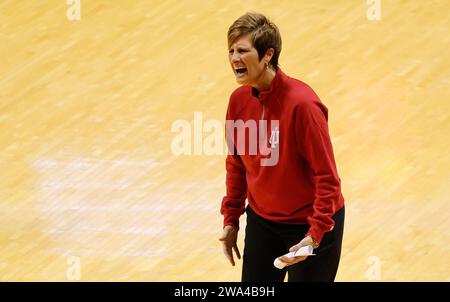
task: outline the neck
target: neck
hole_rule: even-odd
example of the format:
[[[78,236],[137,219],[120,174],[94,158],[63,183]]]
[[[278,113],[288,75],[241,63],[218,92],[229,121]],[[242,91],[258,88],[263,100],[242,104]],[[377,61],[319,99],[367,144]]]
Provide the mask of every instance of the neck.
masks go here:
[[[256,84],[252,85],[257,91],[262,92],[269,90],[271,84],[275,76],[276,72],[270,67],[269,67],[263,71]]]

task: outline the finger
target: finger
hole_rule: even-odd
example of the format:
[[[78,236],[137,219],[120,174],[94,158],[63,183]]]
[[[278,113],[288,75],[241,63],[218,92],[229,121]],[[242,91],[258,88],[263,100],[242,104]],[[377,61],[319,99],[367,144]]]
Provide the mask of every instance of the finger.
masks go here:
[[[303,261],[308,257],[306,256],[299,256],[294,258],[294,263],[297,263]]]
[[[229,261],[232,266],[235,266],[235,263],[232,255],[227,255],[227,257]]]
[[[225,255],[228,259],[233,267],[234,265],[235,267],[235,263],[233,257],[231,248],[229,248],[224,245],[224,246],[223,250]]]
[[[293,258],[288,258],[283,256],[278,258],[287,265],[286,266],[294,265],[295,264],[299,262],[303,261],[308,257],[304,256],[301,256]]]
[[[241,259],[240,251],[239,250],[236,244],[234,247],[233,245],[233,248],[236,254],[238,259]]]
[[[297,245],[293,245],[289,250],[289,252],[296,252],[299,248],[300,250],[299,244],[295,244]]]
[[[289,249],[290,252],[294,252],[305,246],[309,245],[309,243],[304,241],[303,239],[302,241],[297,244],[293,246]]]
[[[282,256],[278,258],[279,260],[287,264],[293,263],[293,258],[291,258],[284,256]]]
[[[231,251],[231,249],[228,255],[227,253],[227,256],[232,266],[235,266],[235,262]]]
[[[305,260],[308,257],[302,256],[300,257],[295,257],[292,262],[287,265],[293,265]]]

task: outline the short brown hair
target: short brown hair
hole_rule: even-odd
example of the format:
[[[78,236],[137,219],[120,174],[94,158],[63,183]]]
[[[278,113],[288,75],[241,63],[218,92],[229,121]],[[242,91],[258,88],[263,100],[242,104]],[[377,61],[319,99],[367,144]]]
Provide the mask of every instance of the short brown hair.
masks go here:
[[[243,35],[250,34],[251,36],[251,42],[256,49],[260,60],[261,60],[264,55],[269,48],[274,48],[274,54],[269,63],[277,70],[278,68],[278,60],[281,50],[282,45],[280,32],[275,24],[270,21],[267,17],[259,13],[252,12],[248,12],[236,20],[230,27],[228,31],[228,47],[230,47],[237,39]]]

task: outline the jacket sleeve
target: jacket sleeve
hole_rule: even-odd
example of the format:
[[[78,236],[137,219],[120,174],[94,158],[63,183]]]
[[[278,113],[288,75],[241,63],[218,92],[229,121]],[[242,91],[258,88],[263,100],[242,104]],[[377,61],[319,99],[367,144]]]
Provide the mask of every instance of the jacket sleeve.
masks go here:
[[[235,226],[239,228],[239,217],[245,212],[245,202],[247,194],[246,169],[242,160],[237,153],[234,138],[234,131],[230,131],[226,125],[225,129],[228,148],[229,151],[226,158],[226,194],[222,200],[220,213],[224,216],[224,226],[229,225]],[[227,122],[229,119],[229,114],[227,111]]]
[[[304,102],[296,107],[295,112],[295,133],[297,145],[300,153],[306,161],[310,169],[312,178],[315,188],[315,199],[313,203],[313,215],[307,218],[310,226],[306,236],[311,235],[316,242],[320,244],[325,232],[331,231],[334,226],[334,221],[332,218],[336,210],[335,208],[341,194],[341,183],[337,171],[327,122],[328,114],[327,108],[318,100]]]

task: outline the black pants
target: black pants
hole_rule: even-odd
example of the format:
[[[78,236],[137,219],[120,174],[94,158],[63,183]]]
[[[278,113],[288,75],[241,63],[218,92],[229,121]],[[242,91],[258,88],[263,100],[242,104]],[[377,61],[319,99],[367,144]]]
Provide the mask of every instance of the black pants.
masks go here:
[[[249,282],[259,281],[268,282],[283,282],[287,271],[289,282],[301,282],[305,281],[318,282],[333,282],[335,278],[339,264],[343,234],[345,211],[344,207],[332,216],[335,223],[334,229],[330,232],[326,232],[319,247],[313,251],[316,256],[310,256],[305,260],[293,265],[288,266],[281,270],[274,267],[273,263],[276,258],[288,252],[290,247],[300,242],[304,237],[309,228],[309,225],[304,225],[282,224],[269,221],[259,216],[248,206],[246,211],[247,213],[247,220],[243,261],[242,282]]]

